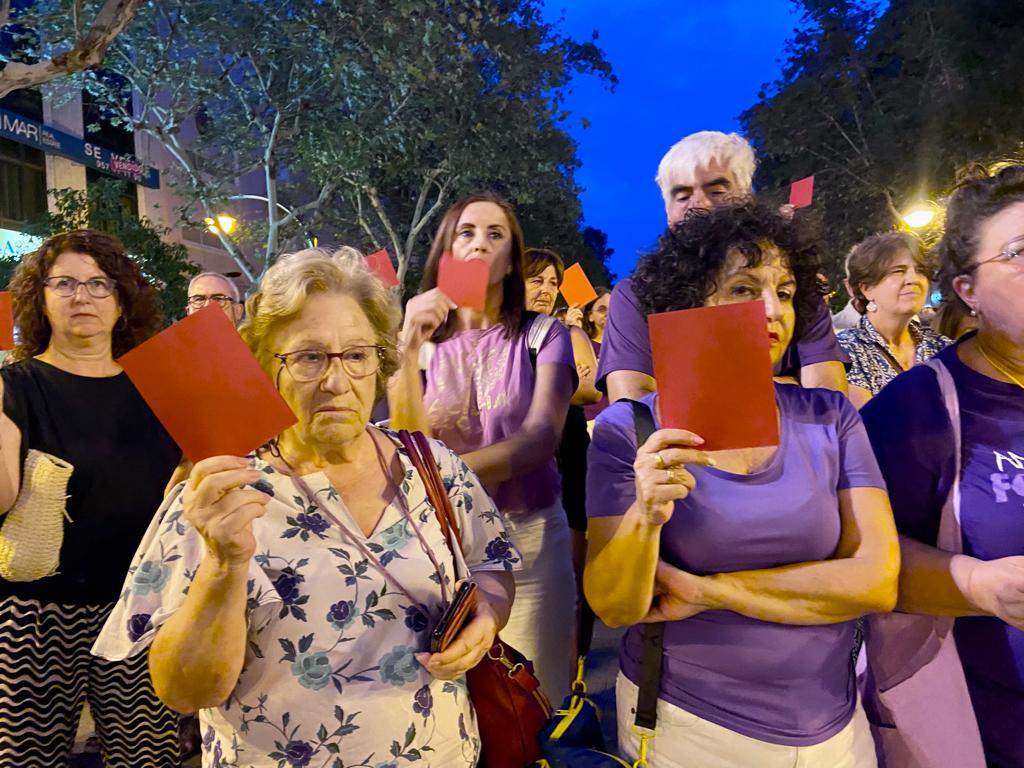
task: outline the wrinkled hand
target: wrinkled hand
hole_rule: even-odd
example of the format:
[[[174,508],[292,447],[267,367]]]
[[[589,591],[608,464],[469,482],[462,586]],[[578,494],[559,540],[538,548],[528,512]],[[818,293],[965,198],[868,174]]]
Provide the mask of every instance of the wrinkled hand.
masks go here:
[[[183,493],[184,516],[197,530],[204,540],[209,557],[221,565],[231,567],[246,565],[255,553],[256,543],[252,528],[252,520],[263,515],[270,496],[253,488],[243,489],[242,485],[255,483],[262,477],[262,473],[249,467],[248,459],[230,456],[218,456],[202,460],[193,467]]]
[[[417,661],[435,678],[445,680],[454,680],[478,664],[493,644],[498,630],[497,616],[484,595],[478,591],[477,600],[472,619],[468,621],[447,649],[440,653],[431,653],[427,652],[416,654]]]
[[[584,379],[590,376],[593,372],[591,367],[585,363],[577,363],[576,368],[578,375],[580,379]]]
[[[583,329],[583,311],[581,307],[572,306],[567,309],[564,322],[566,326],[574,326]]]
[[[651,608],[640,623],[646,623],[684,620],[702,612],[708,608],[702,601],[702,586],[703,578],[669,565],[659,559],[655,576],[654,598]]]
[[[688,464],[715,465],[714,460],[704,452],[694,448],[704,442],[702,438],[688,431],[677,429],[663,429],[655,432],[638,450],[634,465],[637,505],[646,522],[652,525],[661,525],[670,519],[676,501],[684,499],[695,486],[695,478],[684,466]]]
[[[417,351],[445,321],[449,311],[457,307],[439,288],[433,288],[410,299],[406,306],[400,344],[405,351]]]
[[[1024,630],[1024,556],[1011,556],[989,561],[981,561],[976,564],[968,579],[968,597],[975,605],[1016,628]]]

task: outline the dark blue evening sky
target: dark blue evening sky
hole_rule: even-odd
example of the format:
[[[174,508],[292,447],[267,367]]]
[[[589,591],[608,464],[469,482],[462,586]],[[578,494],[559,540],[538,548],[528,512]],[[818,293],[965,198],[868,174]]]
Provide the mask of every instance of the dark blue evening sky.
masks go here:
[[[621,278],[631,273],[638,251],[652,244],[665,225],[664,208],[654,178],[659,160],[670,146],[685,135],[703,129],[738,131],[737,115],[756,101],[760,85],[778,78],[785,42],[800,21],[789,0],[700,0],[688,3],[672,3],[661,0],[548,0],[545,15],[551,22],[564,15],[563,31],[578,39],[588,39],[593,29],[599,31],[599,42],[620,81],[614,93],[603,88],[595,78],[578,79],[567,106],[574,113],[567,127],[578,143],[578,155],[584,164],[575,177],[585,191],[582,196],[585,223],[605,231],[614,250],[610,268]],[[582,129],[579,117],[587,117],[592,126]]]

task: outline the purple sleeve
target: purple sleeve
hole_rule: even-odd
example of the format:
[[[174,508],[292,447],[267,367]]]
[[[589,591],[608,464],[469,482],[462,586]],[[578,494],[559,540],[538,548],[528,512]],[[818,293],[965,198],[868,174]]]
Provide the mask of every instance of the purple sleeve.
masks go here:
[[[620,401],[606,408],[596,419],[592,438],[587,456],[588,463],[586,496],[588,517],[603,517],[624,515],[636,497],[634,471],[633,466],[637,449],[632,407],[629,402]]]
[[[574,392],[579,383],[578,374],[576,370],[574,354],[572,348],[571,339],[568,330],[558,321],[552,323],[538,350],[537,359],[537,366],[548,364],[561,364],[567,366],[571,372],[573,381],[572,390]]]
[[[952,428],[942,401],[934,373],[926,366],[917,366],[894,379],[860,411],[887,487],[899,533],[933,546],[936,542],[943,503],[951,488],[955,466]]]
[[[819,306],[818,311],[808,326],[803,337],[797,344],[799,363],[801,367],[818,363],[834,361],[849,364],[849,359],[838,343],[833,329],[831,317],[826,304],[823,299]]]
[[[631,278],[619,282],[612,291],[599,360],[596,387],[607,393],[605,381],[608,374],[620,370],[636,371],[653,377],[653,365],[648,328],[646,318],[632,289]]]
[[[855,408],[845,396],[839,393],[830,393],[837,400],[839,408],[839,426],[838,430],[840,471],[837,490],[864,487],[879,488],[885,491],[886,487],[862,420]]]

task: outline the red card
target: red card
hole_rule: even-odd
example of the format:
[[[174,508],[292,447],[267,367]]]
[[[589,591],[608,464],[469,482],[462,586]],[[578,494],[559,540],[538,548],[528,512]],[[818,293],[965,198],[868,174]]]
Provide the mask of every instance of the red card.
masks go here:
[[[689,430],[704,438],[703,450],[718,450],[778,445],[779,437],[772,368],[764,302],[755,301],[650,315],[648,319],[662,426]]]
[[[14,324],[12,304],[12,295],[8,292],[0,292],[0,350],[13,350],[15,346],[14,333]]]
[[[178,322],[124,355],[118,361],[161,422],[193,463],[215,455],[244,456],[298,421],[221,308],[211,305]]]
[[[570,307],[581,307],[596,299],[597,294],[579,263],[570,266],[565,270],[560,292]]]
[[[368,268],[372,272],[388,287],[394,287],[400,285],[396,272],[386,249],[382,249],[373,253],[369,254],[365,257]]]
[[[459,260],[447,255],[443,255],[439,264],[437,287],[453,302],[458,306],[482,312],[486,309],[489,268],[488,263],[480,259]]]
[[[792,183],[791,186],[789,204],[796,208],[807,207],[812,204],[814,181],[813,175]]]

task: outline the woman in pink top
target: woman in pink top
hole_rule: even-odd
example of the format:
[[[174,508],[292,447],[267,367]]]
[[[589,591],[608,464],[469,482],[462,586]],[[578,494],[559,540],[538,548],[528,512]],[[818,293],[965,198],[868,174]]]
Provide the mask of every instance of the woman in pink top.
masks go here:
[[[496,503],[512,539],[523,556],[523,570],[516,575],[516,600],[502,637],[533,660],[546,695],[558,702],[567,691],[573,668],[573,633],[556,629],[573,625],[576,596],[568,528],[561,504],[560,480],[555,458],[569,402],[578,383],[568,331],[552,318],[526,311],[523,272],[523,236],[511,206],[494,194],[482,193],[464,199],[450,208],[438,228],[425,268],[420,294],[408,301],[400,342],[402,362],[388,389],[393,427],[417,429],[446,442],[472,468]],[[456,306],[436,285],[441,254],[450,254],[457,260],[482,259],[489,267],[485,311]]]

